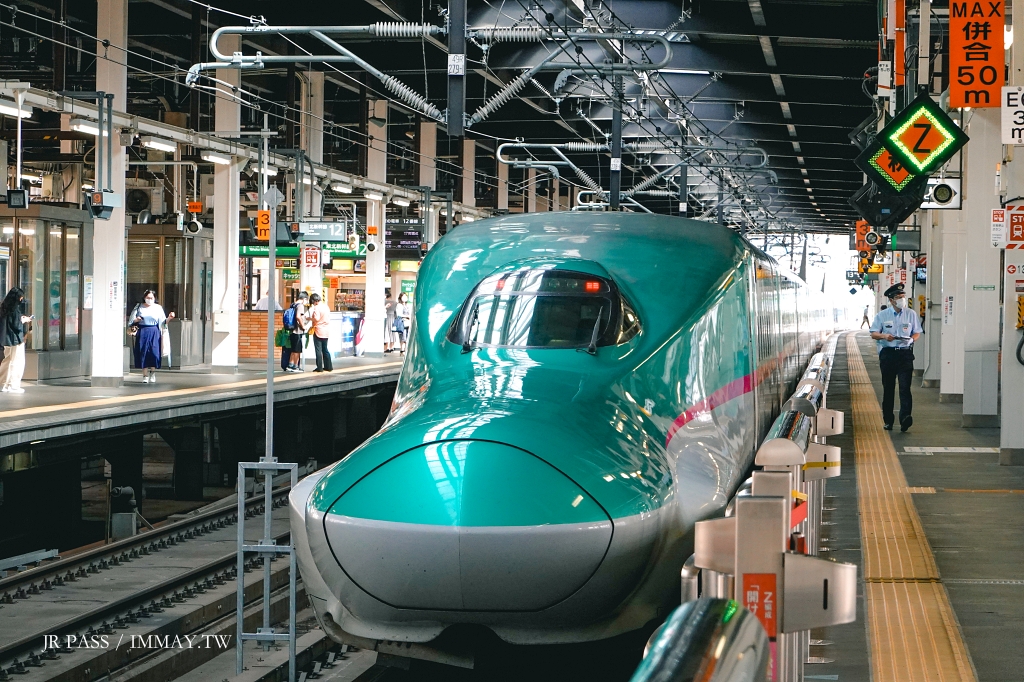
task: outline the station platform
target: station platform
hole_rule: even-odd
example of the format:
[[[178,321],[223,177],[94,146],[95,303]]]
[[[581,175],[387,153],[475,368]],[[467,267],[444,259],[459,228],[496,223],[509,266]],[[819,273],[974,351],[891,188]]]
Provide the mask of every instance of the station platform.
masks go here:
[[[24,382],[24,394],[0,393],[0,450],[41,440],[63,439],[145,422],[155,422],[226,413],[265,404],[266,366],[261,362],[240,365],[237,374],[215,374],[199,371],[158,371],[156,384],[143,384],[141,373],[131,373],[121,387],[112,388],[91,386],[87,378],[40,383]],[[337,360],[333,372],[313,373],[311,365],[302,373],[275,372],[275,399],[283,402],[396,381],[402,365],[401,358],[346,358]]]
[[[939,388],[922,388],[917,377],[914,381],[914,426],[907,432],[882,430],[881,380],[875,344],[866,332],[844,334],[838,344],[828,396],[828,407],[846,412],[846,434],[828,439],[843,450],[842,476],[828,481],[824,532],[827,557],[859,565],[858,616],[856,623],[812,632],[811,656],[820,663],[806,666],[806,680],[872,680],[876,682],[988,681],[1020,679],[1024,655],[1019,643],[1024,637],[1024,548],[1018,529],[1024,524],[1024,468],[998,465],[999,429],[960,427],[959,405],[939,403]]]

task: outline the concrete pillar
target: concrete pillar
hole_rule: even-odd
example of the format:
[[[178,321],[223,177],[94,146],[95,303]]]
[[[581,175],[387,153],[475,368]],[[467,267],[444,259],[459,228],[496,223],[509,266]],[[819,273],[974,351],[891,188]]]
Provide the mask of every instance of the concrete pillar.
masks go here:
[[[475,207],[475,166],[476,144],[475,140],[469,139],[463,139],[462,144],[462,203],[466,206]]]
[[[309,159],[318,164],[323,162],[324,72],[305,72],[299,100],[302,112],[300,120],[300,144]],[[312,293],[323,293],[323,271],[318,259],[315,264],[307,264],[304,256],[300,263],[300,289]],[[305,192],[304,202],[311,217],[322,217],[322,190],[315,182],[315,178],[311,178],[311,185],[302,185],[301,190]],[[311,344],[308,350],[309,358],[315,355]]]
[[[941,266],[943,255],[943,244],[940,215],[948,212],[928,210],[926,216],[923,231],[923,249],[927,255],[926,276],[926,284],[922,291],[926,298],[926,311],[923,326],[926,343],[924,354],[926,360],[923,368],[922,387],[940,387],[942,360],[941,352],[942,312]]]
[[[239,259],[239,211],[240,173],[245,161],[233,156],[230,164],[215,166],[214,179],[214,249],[213,272],[213,338],[212,369],[213,373],[235,373],[238,363]],[[222,131],[238,130],[240,126],[240,104],[218,93],[215,100],[215,130]],[[241,86],[241,71],[236,69],[218,69],[215,76],[222,81],[237,86]],[[231,52],[240,51],[240,36],[223,36],[220,47]]]
[[[203,500],[204,473],[203,468],[203,431],[201,426],[190,426],[162,432],[161,435],[175,451],[173,482],[175,500]]]
[[[125,308],[124,289],[124,246],[126,238],[126,214],[122,207],[113,210],[109,220],[95,220],[92,249],[93,263],[94,299],[91,324],[91,383],[95,386],[120,386],[123,380]],[[127,44],[128,0],[97,0],[97,35],[96,90],[114,94],[113,106],[116,111],[126,111],[127,70],[124,57]],[[112,142],[113,156],[109,161],[114,192],[123,198],[125,194],[125,152],[115,128]],[[103,41],[109,41],[109,47],[103,47]]]
[[[418,184],[436,189],[436,165],[437,143],[437,123],[421,120],[418,131]]]
[[[366,200],[368,233],[371,226],[377,228],[377,235],[367,237],[369,246],[371,242],[377,247],[372,251],[367,247],[366,260],[366,278],[364,318],[361,349],[363,354],[373,357],[383,356],[385,315],[385,264],[384,241],[385,219],[383,201]],[[370,122],[370,130],[373,137],[367,149],[367,178],[386,183],[386,126],[377,126]],[[386,120],[388,113],[387,101],[371,99],[368,103],[370,116]]]
[[[496,160],[497,180],[497,201],[496,208],[500,210],[508,210],[509,202],[509,183],[508,179],[509,171],[509,166]]]
[[[942,297],[940,301],[942,308],[936,312],[941,318],[941,333],[940,402],[962,402],[964,381],[964,337],[967,312],[965,307],[966,227],[961,217],[963,211],[941,212],[941,237],[943,245],[941,263],[935,263],[933,267],[938,267]]]
[[[553,211],[559,211],[563,210],[561,203],[560,181],[557,179],[553,179],[551,183],[551,190],[552,202],[550,210]]]
[[[528,168],[526,175],[527,186],[525,191],[524,212],[532,213],[537,211],[536,168]]]
[[[962,319],[964,356],[963,423],[965,427],[998,427],[998,390],[1000,331],[1000,251],[991,245],[991,209],[1000,207],[1000,200],[994,188],[996,167],[1002,160],[1000,109],[995,107],[972,110],[968,126],[971,141],[965,149],[966,199],[962,212],[966,251],[964,310],[966,314]]]

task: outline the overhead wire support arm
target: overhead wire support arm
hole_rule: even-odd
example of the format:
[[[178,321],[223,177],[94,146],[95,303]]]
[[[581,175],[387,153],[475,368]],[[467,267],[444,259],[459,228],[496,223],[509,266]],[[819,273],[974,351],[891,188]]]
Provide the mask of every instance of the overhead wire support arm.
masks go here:
[[[189,68],[185,84],[194,87],[203,71],[215,69],[263,69],[267,64],[284,63],[307,63],[314,62],[353,63],[374,76],[401,101],[425,116],[443,123],[445,119],[441,111],[424,97],[396,78],[384,73],[332,39],[329,35],[358,35],[400,40],[440,35],[446,30],[435,25],[395,22],[378,22],[374,24],[359,26],[268,26],[262,25],[223,27],[216,30],[210,38],[210,53],[219,61],[198,63]],[[218,41],[221,36],[230,34],[250,36],[257,35],[310,35],[335,50],[334,54],[302,55],[264,55],[258,51],[255,55],[247,55],[237,52],[227,55],[218,50]]]

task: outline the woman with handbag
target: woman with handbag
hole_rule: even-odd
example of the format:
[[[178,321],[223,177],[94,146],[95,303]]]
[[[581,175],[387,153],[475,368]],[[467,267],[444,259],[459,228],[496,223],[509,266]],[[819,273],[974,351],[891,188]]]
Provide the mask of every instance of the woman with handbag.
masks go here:
[[[166,314],[161,306],[155,303],[155,291],[147,290],[144,294],[142,303],[136,305],[130,316],[129,335],[134,336],[134,364],[137,369],[142,369],[144,383],[156,383],[155,370],[160,369],[162,356],[169,355],[169,349],[162,349],[164,339],[163,331],[167,321],[175,317],[175,313]]]

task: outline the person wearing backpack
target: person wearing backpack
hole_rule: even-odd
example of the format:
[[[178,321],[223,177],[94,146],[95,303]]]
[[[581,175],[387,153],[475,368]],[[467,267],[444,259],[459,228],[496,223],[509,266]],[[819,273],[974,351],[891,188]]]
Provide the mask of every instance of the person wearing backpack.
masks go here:
[[[283,325],[290,333],[290,356],[289,363],[286,369],[287,372],[295,372],[304,371],[302,362],[303,340],[308,325],[307,316],[307,302],[309,298],[308,292],[299,292],[297,300],[283,313]]]

